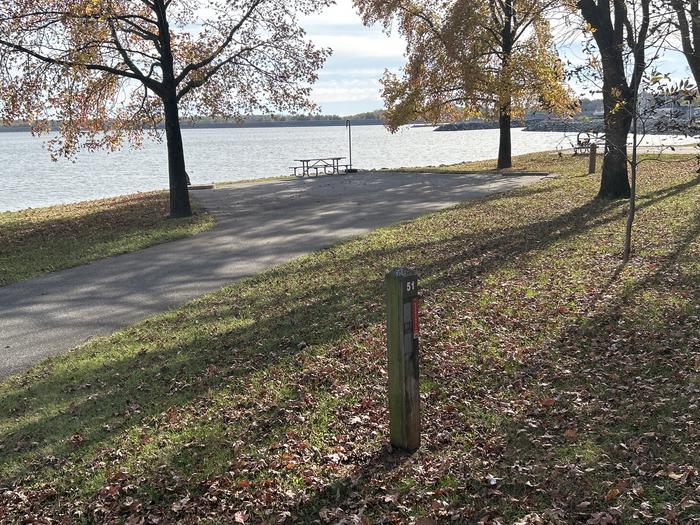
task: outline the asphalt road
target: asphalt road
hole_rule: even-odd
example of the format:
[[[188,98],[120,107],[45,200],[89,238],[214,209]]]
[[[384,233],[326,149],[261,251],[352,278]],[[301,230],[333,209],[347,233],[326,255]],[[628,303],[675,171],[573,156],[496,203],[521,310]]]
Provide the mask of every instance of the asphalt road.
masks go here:
[[[0,288],[0,377],[20,371],[45,358],[71,349],[92,337],[108,334],[119,328],[181,304],[236,280],[262,271],[313,251],[392,223],[496,192],[501,192],[539,181],[544,175],[459,174],[411,174],[383,172],[321,177],[311,179],[235,185],[222,189],[198,191],[195,195],[219,221],[214,230],[185,239],[110,258]]]

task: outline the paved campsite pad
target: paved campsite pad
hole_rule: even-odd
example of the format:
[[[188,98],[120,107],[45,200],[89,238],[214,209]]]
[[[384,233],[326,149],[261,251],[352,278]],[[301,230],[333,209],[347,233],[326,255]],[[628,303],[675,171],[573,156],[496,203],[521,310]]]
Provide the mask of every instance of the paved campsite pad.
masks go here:
[[[102,260],[86,265],[0,288],[0,377],[26,368],[46,357],[68,350],[95,336],[104,335],[153,314],[167,310],[205,293],[216,290],[237,279],[252,275],[300,256],[383,226],[472,199],[534,183],[542,179],[543,175],[453,174],[372,172],[347,175],[235,185],[221,189],[197,191],[196,196],[219,222],[214,230],[185,239]]]

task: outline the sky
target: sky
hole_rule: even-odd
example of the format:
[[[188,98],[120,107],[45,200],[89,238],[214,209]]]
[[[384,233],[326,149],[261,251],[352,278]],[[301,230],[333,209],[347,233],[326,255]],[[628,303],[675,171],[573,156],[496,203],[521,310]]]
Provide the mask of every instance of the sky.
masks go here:
[[[331,48],[333,53],[319,74],[319,79],[314,87],[312,98],[319,107],[322,114],[348,115],[384,108],[380,93],[381,87],[379,81],[386,68],[398,73],[404,62],[405,42],[397,35],[387,36],[380,26],[365,27],[352,6],[352,0],[337,0],[336,4],[318,14],[304,18],[301,22],[309,37],[318,46]],[[690,75],[685,57],[678,53],[667,52],[657,63],[658,69],[671,74],[675,81]],[[579,65],[585,58],[581,48],[581,38],[560,47],[562,59]],[[585,86],[573,85],[578,96],[590,96],[589,91]]]
[[[302,25],[313,42],[318,46],[331,48],[333,53],[321,71],[313,92],[313,99],[320,107],[323,114],[349,115],[383,108],[383,103],[380,96],[380,80],[386,68],[397,72],[404,63],[405,42],[396,35],[390,37],[385,34],[380,26],[365,27],[352,6],[352,0],[337,0],[336,5],[330,7],[321,13],[304,19]]]

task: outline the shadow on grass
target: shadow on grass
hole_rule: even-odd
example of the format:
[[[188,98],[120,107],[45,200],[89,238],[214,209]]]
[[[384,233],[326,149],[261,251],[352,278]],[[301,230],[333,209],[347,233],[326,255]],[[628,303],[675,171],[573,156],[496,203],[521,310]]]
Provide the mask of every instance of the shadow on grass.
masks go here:
[[[78,209],[84,208],[89,211],[92,206],[96,209],[85,213],[79,213],[75,216],[60,218],[49,214],[40,209],[37,213],[19,212],[11,212],[11,215],[23,216],[22,220],[13,221],[3,224],[3,237],[8,242],[20,240],[14,238],[21,234],[21,241],[25,245],[27,237],[32,238],[48,239],[60,233],[91,233],[102,231],[107,225],[110,229],[117,226],[142,225],[144,217],[154,222],[159,222],[167,217],[168,207],[167,194],[147,194],[135,196],[131,198],[117,198],[115,203],[108,206],[97,201],[94,205],[84,204],[74,205]],[[80,230],[76,230],[76,226],[80,226]],[[154,210],[154,204],[159,205]]]
[[[227,375],[226,382],[251,372],[240,364],[255,361],[255,369],[272,365],[279,359],[297,352],[299,343],[322,345],[339,340],[350,328],[382,322],[383,314],[383,274],[392,265],[410,261],[425,283],[433,280],[457,263],[479,257],[479,263],[463,271],[474,277],[492,271],[508,261],[612,219],[599,218],[612,204],[591,202],[552,219],[516,227],[455,236],[446,240],[402,243],[393,248],[353,250],[344,257],[333,257],[333,250],[326,250],[316,263],[283,266],[233,288],[231,298],[224,292],[215,300],[196,301],[182,313],[176,311],[163,317],[156,333],[151,333],[150,321],[128,329],[115,337],[99,339],[70,360],[56,359],[15,380],[19,387],[2,395],[0,403],[11,418],[28,417],[26,424],[14,427],[11,435],[1,437],[4,447],[28,458],[35,442],[40,447],[52,444],[52,455],[64,455],[76,451],[76,443],[70,439],[79,434],[81,443],[94,446],[117,430],[124,430],[155,414],[187,402],[210,388],[221,388],[213,378],[201,378],[211,363],[222,369],[239,366]],[[255,288],[266,281],[274,285],[262,295],[241,301],[236,297],[247,285]],[[339,264],[350,269],[338,283],[321,277],[332,274]],[[35,407],[53,406],[52,415],[39,418],[29,417]],[[14,452],[0,457],[0,467],[18,461]],[[421,260],[421,253],[438,249],[439,256],[431,260]],[[221,319],[234,320],[234,326],[221,331]],[[490,203],[510,196],[506,194],[486,199]],[[143,350],[134,352],[136,345]]]
[[[383,316],[383,273],[392,265],[411,264],[431,290],[449,280],[448,271],[456,265],[478,257],[478,262],[459,269],[462,277],[468,280],[493,271],[512,261],[620,218],[613,210],[619,203],[591,202],[539,222],[459,234],[437,241],[428,240],[374,249],[350,243],[348,253],[339,255],[332,249],[261,275],[178,310],[92,343],[69,358],[58,358],[10,381],[0,395],[1,456],[0,471],[10,473],[0,484],[12,485],[30,472],[39,473],[67,459],[91,461],[89,455],[116,442],[114,436],[210,393],[222,391],[259,372],[306,352],[306,348],[335,343],[369,325],[381,323]],[[300,516],[313,516],[326,503],[339,500],[355,484],[393,470],[402,463],[382,450],[369,457],[366,463],[355,467],[352,477],[320,490],[294,508]],[[281,413],[294,410],[298,400],[293,393],[275,409],[256,414],[257,430],[248,439],[270,442],[289,431],[292,425]],[[565,348],[572,337],[599,344],[598,332],[620,305],[611,304],[607,313],[592,321],[588,332],[574,326],[553,348]],[[642,206],[649,206],[691,188],[698,181],[655,192]],[[229,468],[228,458],[218,455],[209,469],[222,475]],[[586,353],[567,355],[571,367],[583,367]],[[320,396],[329,386],[323,383],[310,391]],[[513,195],[502,195],[485,199],[490,204]],[[516,195],[538,194],[531,187]],[[684,242],[690,243],[698,233],[694,229]],[[426,259],[427,252],[439,254]],[[220,445],[215,437],[210,445]],[[43,406],[48,412],[35,412]]]
[[[512,375],[497,367],[481,372],[479,381],[489,386],[488,393],[518,388],[535,399],[526,412],[501,418],[489,435],[503,438],[497,458],[484,452],[481,457],[490,465],[481,472],[481,479],[462,479],[456,491],[445,490],[453,478],[449,468],[436,480],[415,488],[451,503],[449,508],[468,513],[459,517],[475,522],[489,515],[489,508],[508,523],[528,515],[586,522],[598,513],[616,523],[615,512],[623,514],[622,522],[634,522],[635,507],[622,496],[611,512],[610,490],[617,485],[644,495],[648,509],[663,516],[670,508],[680,523],[695,518],[694,507],[682,503],[694,497],[694,484],[683,484],[659,472],[680,476],[700,451],[693,437],[692,378],[700,352],[696,304],[700,304],[700,272],[689,269],[680,272],[676,265],[693,261],[688,251],[700,241],[700,214],[695,215],[688,230],[652,274],[624,286],[616,293],[600,296],[589,307],[592,314],[566,326],[557,339],[549,342]],[[370,462],[354,467],[352,475],[332,483],[298,505],[292,513],[300,522],[310,522],[329,509],[359,510],[371,505],[377,518],[389,515],[396,507],[385,500],[401,492],[396,483],[410,475],[410,469],[391,479],[391,470]],[[450,404],[459,393],[453,379],[438,368],[431,370],[431,379]],[[490,474],[499,481],[497,487],[491,487],[482,479]],[[676,296],[673,301],[653,300],[653,294]],[[452,419],[436,427],[460,426]],[[462,421],[461,432],[471,431],[469,423]],[[440,457],[440,447],[428,453]],[[643,515],[635,514],[640,523],[646,522]],[[540,404],[541,399],[552,399],[552,403]],[[646,308],[638,309],[643,296]],[[430,420],[428,432],[436,431]],[[686,306],[674,304],[680,298]]]
[[[109,205],[103,202],[69,205],[76,207],[66,212],[45,210],[9,212],[10,220],[0,219],[0,288],[57,270],[74,267],[111,255],[135,250],[184,236],[188,231],[195,231],[200,224],[204,230],[206,219],[199,204],[193,198],[193,217],[169,220],[167,194],[144,194],[114,199]]]
[[[583,522],[596,512],[610,513],[611,502],[619,496],[610,494],[611,487],[620,486],[622,494],[635,486],[636,493],[643,494],[648,510],[663,516],[670,508],[679,523],[697,517],[693,508],[682,503],[694,495],[694,485],[679,483],[670,478],[700,454],[699,443],[693,436],[693,380],[700,355],[697,308],[700,303],[700,270],[689,265],[695,256],[688,253],[700,243],[700,213],[695,212],[688,229],[655,269],[641,279],[628,279],[613,294],[610,282],[589,306],[590,314],[571,324],[554,340],[541,349],[536,368],[524,367],[514,381],[530,384],[533,392],[539,392],[540,399],[552,399],[552,407],[536,403],[524,416],[506,420],[499,434],[510,437],[498,471],[506,480],[500,490],[537,506],[539,511],[562,509],[569,516],[581,516]],[[632,502],[621,496],[609,518],[616,524],[615,512],[624,514],[620,522],[645,523],[649,514],[640,514]],[[652,194],[654,200],[677,194],[680,186]],[[542,463],[560,469],[559,473],[541,468]],[[547,385],[544,389],[536,382],[545,380]],[[580,505],[587,500],[584,513]],[[501,500],[494,504],[509,506]]]
[[[160,333],[177,335],[183,321],[196,328],[164,344],[157,339],[144,342],[144,351],[127,358],[120,357],[119,340],[106,338],[92,344],[89,354],[110,354],[108,362],[88,359],[84,367],[63,366],[60,372],[52,371],[54,366],[40,367],[20,380],[23,387],[3,395],[2,403],[11,417],[22,417],[35,406],[56,406],[55,414],[47,419],[39,419],[12,432],[12,440],[26,444],[43,440],[67,445],[57,453],[65,453],[76,448],[67,440],[81,431],[87,444],[110,436],[100,428],[116,419],[129,426],[172,405],[181,405],[212,386],[212,380],[202,381],[200,376],[211,363],[223,368],[254,359],[257,367],[269,365],[296,348],[301,341],[309,345],[322,345],[340,338],[349,327],[381,322],[383,308],[366,309],[364,305],[383,301],[383,273],[387,267],[377,269],[368,281],[364,272],[338,283],[284,291],[283,296],[258,297],[246,312],[222,298],[220,306],[208,314],[208,302],[197,302],[183,315],[176,313],[166,315]],[[480,262],[462,271],[473,277],[492,271],[508,261],[617,219],[604,214],[618,203],[593,201],[551,219],[518,227],[484,231],[478,235],[464,233],[445,240],[420,242],[348,254],[345,261],[325,258],[318,264],[301,263],[290,275],[288,266],[268,272],[267,279],[303,283],[308,272],[319,275],[329,274],[337,263],[371,268],[378,261],[414,257],[413,266],[425,282],[438,277],[459,262],[478,258]],[[220,334],[217,330],[218,321],[225,317],[233,318],[255,316],[254,320]],[[643,206],[648,206],[694,185],[689,183],[655,193]],[[443,255],[429,261],[420,261],[420,252],[439,248]],[[148,323],[125,331],[125,340],[137,339]],[[486,202],[496,202],[511,195],[487,197]],[[241,353],[231,353],[232,346],[250,349]],[[6,437],[3,441],[6,449],[16,449]],[[0,461],[0,467],[13,458],[6,454]],[[234,376],[247,374],[244,369],[234,371]],[[517,193],[532,194],[531,187]],[[430,287],[441,286],[436,280]]]

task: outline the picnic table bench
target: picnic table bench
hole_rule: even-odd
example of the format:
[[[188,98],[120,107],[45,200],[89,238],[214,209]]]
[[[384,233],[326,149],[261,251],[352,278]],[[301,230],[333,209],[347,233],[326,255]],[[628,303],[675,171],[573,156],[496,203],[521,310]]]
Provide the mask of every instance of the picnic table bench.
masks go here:
[[[346,173],[348,168],[348,164],[341,164],[341,161],[347,157],[328,157],[326,158],[298,159],[294,159],[294,162],[300,163],[300,165],[290,167],[293,172],[294,176],[302,178],[305,176],[317,176],[321,173],[330,175],[333,174],[341,174],[341,167]]]
[[[596,146],[605,146],[605,138],[604,134],[584,132],[580,132],[577,136],[577,142],[573,149],[574,151],[574,155],[585,154],[590,152],[592,144],[596,144]]]

